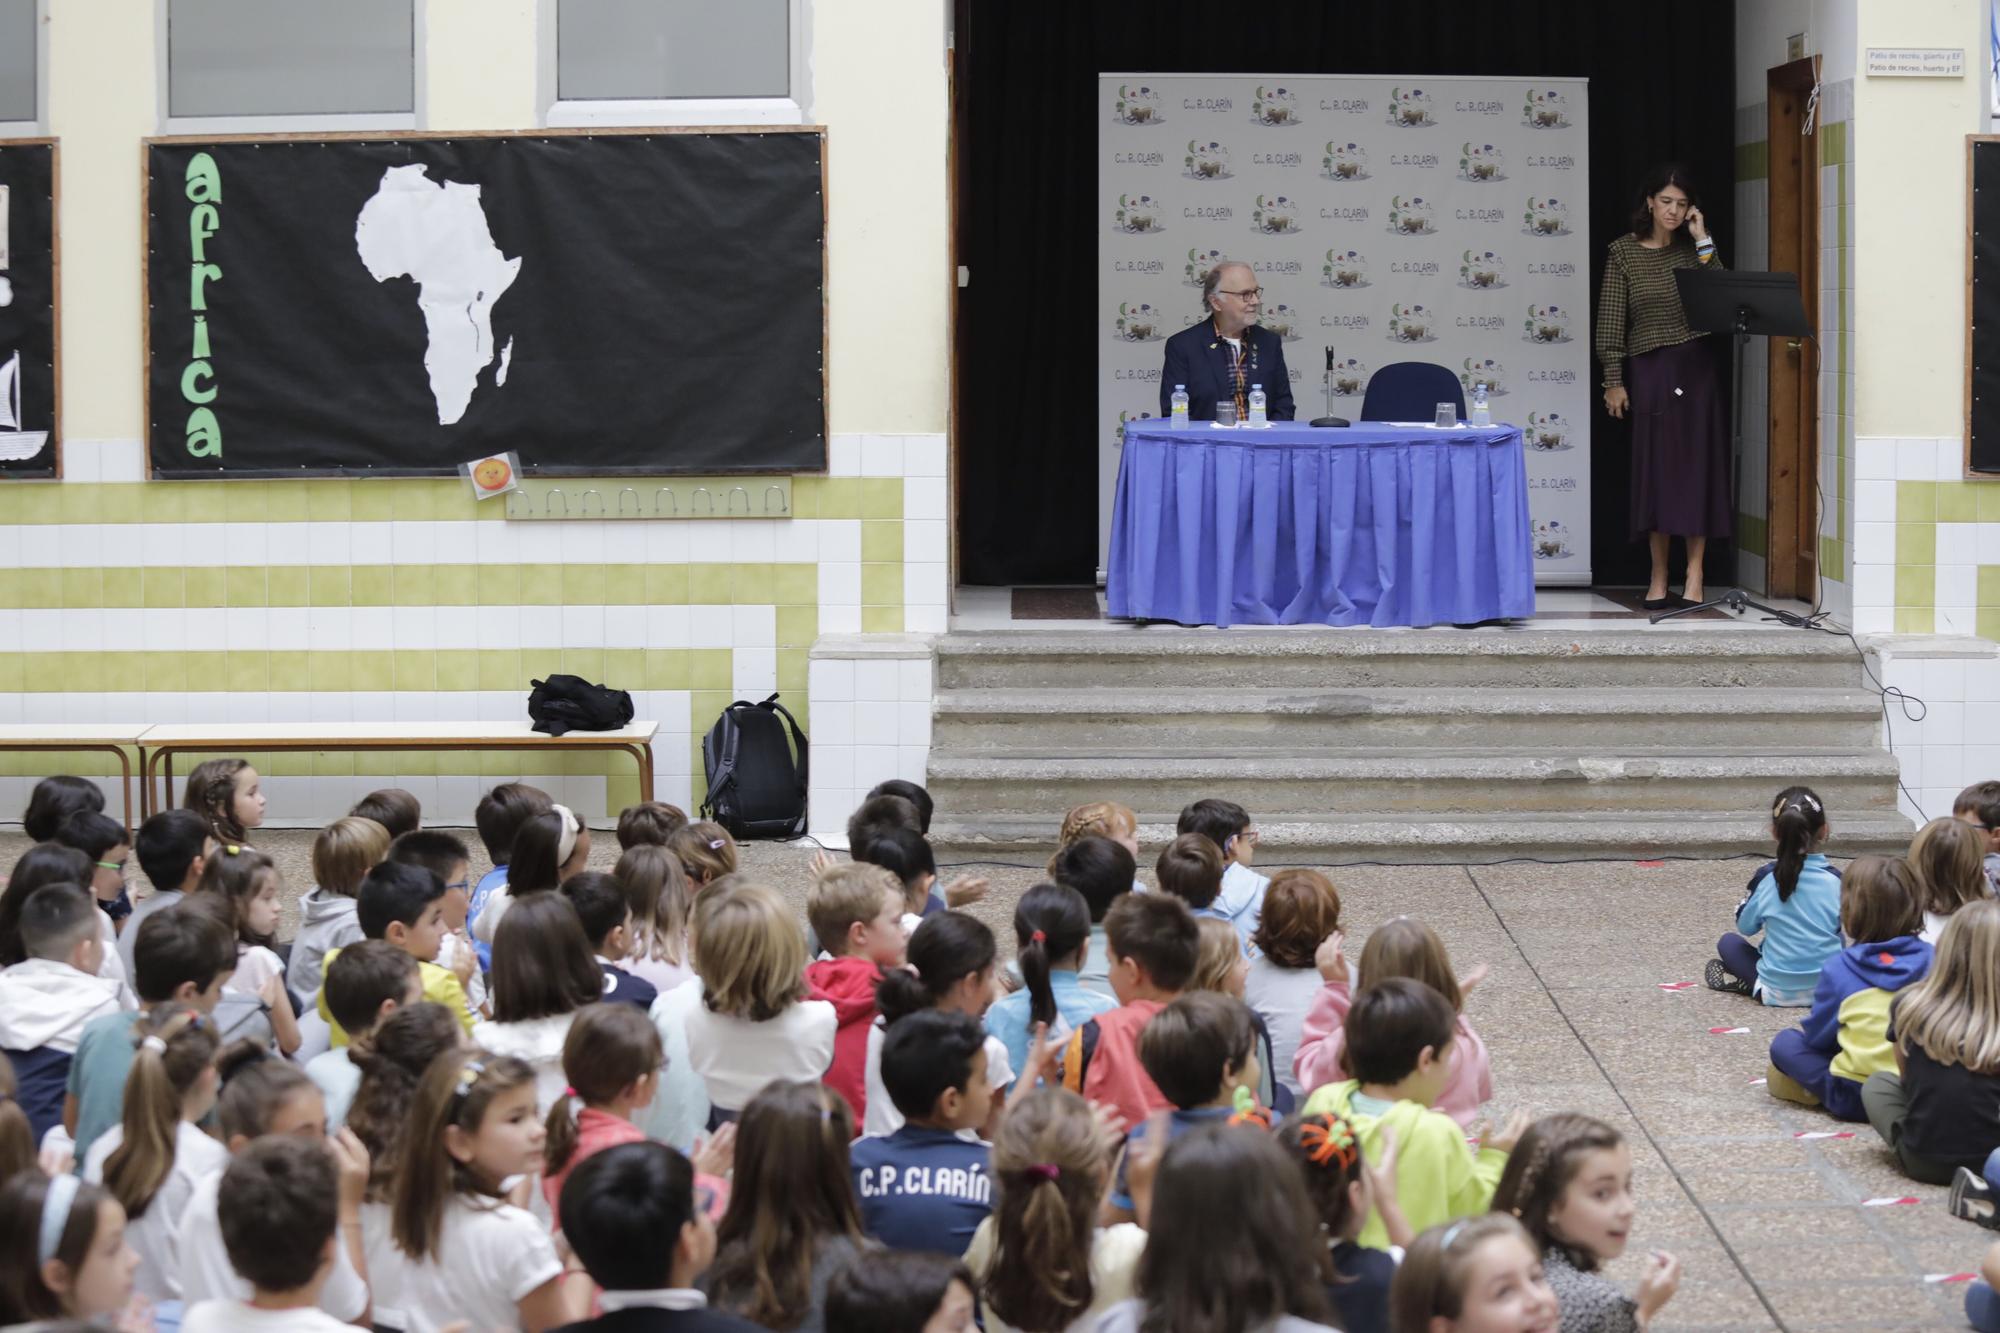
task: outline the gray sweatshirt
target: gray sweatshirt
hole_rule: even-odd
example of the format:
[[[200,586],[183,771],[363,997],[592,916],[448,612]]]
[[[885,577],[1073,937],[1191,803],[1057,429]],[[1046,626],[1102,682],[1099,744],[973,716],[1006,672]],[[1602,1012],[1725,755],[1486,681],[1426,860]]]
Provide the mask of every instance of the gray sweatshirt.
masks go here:
[[[326,953],[359,941],[365,937],[358,922],[356,899],[315,887],[301,902],[301,925],[293,943],[286,974],[287,987],[310,1007],[322,984],[323,960]]]

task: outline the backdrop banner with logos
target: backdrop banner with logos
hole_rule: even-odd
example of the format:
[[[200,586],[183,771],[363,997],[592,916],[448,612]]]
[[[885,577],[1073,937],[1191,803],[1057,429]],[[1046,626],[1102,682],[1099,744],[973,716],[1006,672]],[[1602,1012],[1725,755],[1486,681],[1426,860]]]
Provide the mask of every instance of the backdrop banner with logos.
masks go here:
[[[1282,336],[1299,420],[1327,414],[1322,375],[1332,348],[1332,414],[1358,420],[1369,376],[1386,363],[1415,360],[1444,364],[1466,385],[1488,384],[1494,420],[1521,425],[1525,436],[1538,584],[1587,585],[1590,580],[1589,421],[1595,377],[1591,363],[1587,192],[1587,79],[1103,74],[1100,86],[1100,564],[1107,549],[1123,422],[1159,414],[1164,338],[1201,320],[1200,287],[1208,271],[1223,258],[1250,263],[1264,292],[1263,324]]]

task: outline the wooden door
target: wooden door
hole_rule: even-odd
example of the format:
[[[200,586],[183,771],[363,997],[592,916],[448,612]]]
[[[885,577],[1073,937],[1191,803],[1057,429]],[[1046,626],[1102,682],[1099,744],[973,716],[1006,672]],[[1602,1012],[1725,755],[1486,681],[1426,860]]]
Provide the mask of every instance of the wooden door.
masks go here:
[[[1767,470],[1767,595],[1812,600],[1815,592],[1819,517],[1818,489],[1819,367],[1813,345],[1804,339],[1766,338],[1768,363]],[[1815,82],[1813,58],[1774,68],[1767,73],[1769,271],[1797,273],[1810,327],[1819,328],[1820,203],[1817,123],[1806,133],[1808,109]]]

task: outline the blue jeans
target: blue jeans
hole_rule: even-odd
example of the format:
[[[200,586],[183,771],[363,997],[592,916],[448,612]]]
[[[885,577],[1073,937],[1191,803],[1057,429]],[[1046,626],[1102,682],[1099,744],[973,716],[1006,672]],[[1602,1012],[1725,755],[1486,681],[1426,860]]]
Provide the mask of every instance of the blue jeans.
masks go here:
[[[2000,1149],[1995,1149],[1989,1156],[1982,1170],[1982,1174],[1987,1182],[1996,1190],[2000,1190]]]
[[[1979,1333],[2000,1333],[2000,1296],[1996,1296],[1995,1290],[1983,1280],[1975,1280],[1967,1287],[1965,1299],[1965,1313],[1970,1326]]]
[[[1846,1121],[1862,1121],[1867,1119],[1860,1095],[1860,1084],[1831,1072],[1830,1066],[1833,1056],[1809,1048],[1800,1028],[1788,1028],[1778,1033],[1770,1045],[1770,1064],[1818,1098],[1823,1108],[1837,1118]]]
[[[1742,980],[1754,983],[1758,975],[1758,964],[1761,958],[1761,952],[1757,946],[1740,934],[1732,931],[1720,937],[1717,946],[1717,954],[1724,966],[1730,974]]]

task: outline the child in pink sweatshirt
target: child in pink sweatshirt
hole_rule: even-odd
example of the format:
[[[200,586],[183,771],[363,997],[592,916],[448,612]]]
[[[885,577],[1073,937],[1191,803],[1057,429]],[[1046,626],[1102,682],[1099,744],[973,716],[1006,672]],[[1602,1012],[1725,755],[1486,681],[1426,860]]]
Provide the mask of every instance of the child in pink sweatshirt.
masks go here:
[[[1464,999],[1488,972],[1483,963],[1461,981],[1455,975],[1443,943],[1430,928],[1412,918],[1401,915],[1377,928],[1369,937],[1359,959],[1359,990],[1391,977],[1406,977],[1428,984],[1446,998],[1458,1014],[1449,1078],[1433,1107],[1467,1128],[1475,1121],[1480,1106],[1493,1095],[1488,1049],[1463,1015]],[[1300,1087],[1309,1095],[1315,1088],[1351,1077],[1340,1067],[1345,1041],[1344,1025],[1352,998],[1348,966],[1342,947],[1345,937],[1338,931],[1322,944],[1315,960],[1325,983],[1306,1015],[1293,1066]]]

